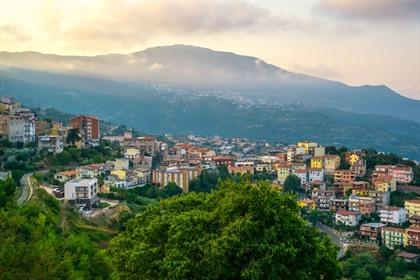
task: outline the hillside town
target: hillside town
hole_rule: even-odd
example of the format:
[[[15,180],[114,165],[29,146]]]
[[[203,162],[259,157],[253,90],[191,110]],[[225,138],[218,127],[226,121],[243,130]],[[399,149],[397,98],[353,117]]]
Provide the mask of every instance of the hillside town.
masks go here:
[[[253,177],[260,176],[269,181],[277,189],[287,188],[292,180],[298,182],[295,189],[302,214],[312,220],[314,215],[319,217],[315,223],[322,222],[334,231],[343,242],[369,242],[373,244],[380,242],[391,250],[408,246],[420,247],[420,188],[411,185],[414,179],[413,166],[401,164],[376,164],[369,170],[366,160],[365,150],[348,150],[340,152],[337,148],[310,141],[300,141],[294,144],[271,143],[241,138],[207,137],[190,135],[184,136],[175,136],[168,134],[163,136],[137,135],[133,130],[126,130],[120,135],[111,134],[101,135],[99,117],[87,115],[74,116],[65,124],[53,120],[39,119],[30,109],[22,107],[18,101],[9,97],[0,97],[0,137],[23,148],[33,146],[40,155],[59,155],[69,148],[81,150],[97,147],[103,143],[107,143],[120,151],[113,159],[58,168],[53,173],[53,184],[46,184],[46,188],[59,199],[72,202],[84,211],[94,210],[101,200],[101,195],[109,193],[116,189],[132,189],[152,185],[162,188],[173,182],[185,193],[191,192],[191,182],[206,170],[214,170],[223,167],[233,176]],[[399,207],[390,204],[391,195],[397,191],[417,193],[417,198],[405,200]],[[408,260],[420,257],[403,251],[403,256]],[[10,171],[2,170],[1,179],[11,176]]]

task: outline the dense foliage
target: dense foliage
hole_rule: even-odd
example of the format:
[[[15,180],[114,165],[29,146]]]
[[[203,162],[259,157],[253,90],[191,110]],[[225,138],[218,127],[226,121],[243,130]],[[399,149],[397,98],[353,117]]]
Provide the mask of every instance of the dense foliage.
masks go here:
[[[336,257],[337,250],[325,236],[319,234],[300,217],[294,196],[279,191],[266,183],[250,184],[225,181],[210,193],[192,193],[163,200],[158,204],[153,205],[130,221],[126,230],[112,241],[109,254],[115,277],[121,279],[300,279],[336,279],[341,275]]]
[[[342,262],[342,266],[345,278],[356,280],[409,280],[420,279],[420,265],[405,262],[403,259],[399,258],[389,250],[382,250],[386,253],[384,254],[376,256],[369,252],[357,253],[349,252],[344,258]]]
[[[302,191],[301,185],[301,181],[299,177],[294,174],[289,174],[286,179],[284,183],[284,190],[287,192],[298,192]]]
[[[63,207],[58,201],[43,190],[37,189],[32,200],[21,208],[17,207],[11,198],[5,206],[0,206],[0,279],[106,279],[109,273],[103,256],[99,251],[98,242],[110,239],[110,233],[88,224],[82,221],[77,212],[73,211],[71,207]]]

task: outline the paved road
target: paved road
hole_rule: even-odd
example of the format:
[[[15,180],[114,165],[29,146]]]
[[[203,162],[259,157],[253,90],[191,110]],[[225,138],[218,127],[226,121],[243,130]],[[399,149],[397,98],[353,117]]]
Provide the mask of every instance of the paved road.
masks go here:
[[[345,252],[347,249],[347,244],[341,241],[340,237],[335,234],[330,228],[323,224],[319,222],[317,222],[315,226],[320,230],[328,235],[336,246],[339,248],[338,258],[340,258],[344,256]]]
[[[31,173],[27,174],[25,174],[21,179],[20,184],[21,182],[22,191],[19,198],[18,198],[17,202],[20,207],[22,205],[30,199],[33,193],[32,185],[31,184],[30,179],[33,174]]]

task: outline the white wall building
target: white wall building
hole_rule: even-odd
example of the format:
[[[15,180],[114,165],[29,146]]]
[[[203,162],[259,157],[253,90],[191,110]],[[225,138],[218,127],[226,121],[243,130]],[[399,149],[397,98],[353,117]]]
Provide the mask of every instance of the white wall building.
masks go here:
[[[325,173],[323,169],[311,168],[309,169],[308,170],[308,180],[309,182],[320,181],[324,181],[324,173]]]
[[[9,115],[8,124],[8,135],[9,141],[14,143],[21,142],[25,144],[35,142],[35,117],[34,113],[27,109],[18,109]]]
[[[98,200],[97,192],[99,188],[97,178],[91,179],[76,179],[66,182],[64,186],[64,197],[66,200],[73,201],[79,205],[85,205],[89,210]]]
[[[361,214],[357,212],[344,210],[338,210],[335,215],[335,222],[338,224],[343,224],[347,226],[357,226],[359,222],[361,219]]]
[[[62,136],[54,135],[42,135],[44,136],[39,136],[38,141],[38,150],[41,151],[45,151],[49,153],[59,153],[63,152],[64,144],[63,138]]]
[[[380,221],[383,223],[395,225],[400,225],[406,222],[407,220],[407,216],[405,208],[387,206],[381,208],[379,213],[380,215]]]

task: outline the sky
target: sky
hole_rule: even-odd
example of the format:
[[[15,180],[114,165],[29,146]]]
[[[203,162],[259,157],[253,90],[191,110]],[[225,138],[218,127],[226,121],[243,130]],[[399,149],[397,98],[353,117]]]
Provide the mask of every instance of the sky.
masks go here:
[[[130,53],[154,46],[180,44],[193,45],[257,57],[288,70],[344,82],[351,85],[376,84],[385,84],[403,95],[420,100],[420,0],[343,0],[235,1],[111,1],[87,0],[83,1],[1,0],[0,5],[0,51],[35,51],[66,55],[92,55],[112,53]]]

